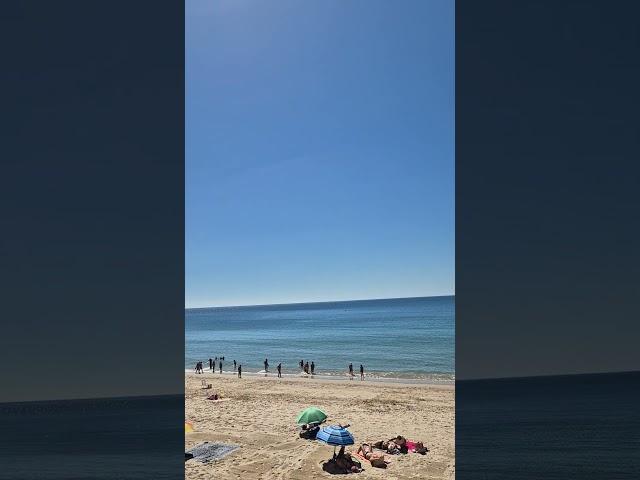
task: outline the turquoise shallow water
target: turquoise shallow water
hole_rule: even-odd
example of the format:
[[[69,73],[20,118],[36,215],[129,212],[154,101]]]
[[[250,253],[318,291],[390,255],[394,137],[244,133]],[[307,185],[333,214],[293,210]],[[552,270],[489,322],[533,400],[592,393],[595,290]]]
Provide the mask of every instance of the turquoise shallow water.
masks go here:
[[[450,381],[454,379],[455,365],[455,296],[398,299],[242,307],[230,307],[191,309],[185,310],[185,370],[192,371],[197,361],[203,361],[207,370],[209,358],[224,356],[223,372],[233,372],[233,359],[243,365],[243,373],[256,373],[263,370],[263,360],[268,357],[271,372],[280,361],[285,375],[299,374],[299,360],[316,362],[316,374],[326,376],[344,376],[351,361],[357,373],[361,363],[369,377],[409,379],[431,381]]]

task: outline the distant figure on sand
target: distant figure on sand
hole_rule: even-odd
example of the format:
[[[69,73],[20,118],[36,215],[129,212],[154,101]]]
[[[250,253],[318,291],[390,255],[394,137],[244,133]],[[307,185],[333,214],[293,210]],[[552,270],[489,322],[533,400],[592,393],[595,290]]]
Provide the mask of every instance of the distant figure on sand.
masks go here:
[[[310,366],[311,368],[311,375],[314,375],[315,365],[313,361],[312,362]]]
[[[360,380],[363,381],[364,379],[364,368],[362,364],[360,366]]]
[[[238,378],[241,378],[242,370],[242,366],[240,365],[238,365],[238,370],[237,368],[238,374]]]
[[[209,366],[210,370],[213,370],[213,361],[210,357],[209,362]]]
[[[220,360],[219,363],[219,371],[221,375],[222,373],[222,360]]]
[[[354,375],[353,370],[353,366],[351,362],[348,367],[349,369],[349,374],[351,378],[352,379]]]
[[[269,365],[268,360],[269,359],[265,358],[264,363],[264,370],[266,374],[268,371],[268,367]]]
[[[281,378],[282,377],[281,372],[281,363],[279,363],[277,367],[278,378]]]
[[[233,363],[234,367],[234,371],[235,373],[237,366],[236,361],[234,358]]]

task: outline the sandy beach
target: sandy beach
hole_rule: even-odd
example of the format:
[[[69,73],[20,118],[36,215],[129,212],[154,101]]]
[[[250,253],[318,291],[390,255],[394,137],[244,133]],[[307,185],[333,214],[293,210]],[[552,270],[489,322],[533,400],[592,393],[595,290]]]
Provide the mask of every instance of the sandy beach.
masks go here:
[[[239,449],[215,463],[202,464],[192,460],[185,463],[186,479],[302,479],[335,477],[322,470],[321,464],[332,456],[333,448],[320,442],[300,439],[295,423],[296,415],[307,406],[317,406],[329,414],[327,424],[348,424],[357,444],[391,438],[399,434],[409,439],[423,441],[430,451],[426,454],[387,455],[391,462],[387,469],[374,468],[364,462],[365,471],[348,476],[365,479],[453,479],[455,475],[455,450],[454,389],[452,385],[395,384],[352,381],[325,381],[317,379],[297,378],[277,379],[273,373],[268,377],[250,376],[240,379],[234,376],[206,373],[202,375],[185,374],[185,419],[192,422],[195,431],[185,435],[185,449],[208,440],[240,445]],[[222,396],[222,401],[210,401],[205,398],[214,391]],[[201,379],[213,385],[212,390],[202,390]]]

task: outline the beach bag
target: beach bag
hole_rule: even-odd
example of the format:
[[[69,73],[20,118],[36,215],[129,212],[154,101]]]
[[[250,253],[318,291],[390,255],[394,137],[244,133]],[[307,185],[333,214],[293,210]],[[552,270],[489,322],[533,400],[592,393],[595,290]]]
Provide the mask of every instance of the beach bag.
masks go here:
[[[369,460],[372,466],[378,468],[386,468],[387,464],[386,465],[384,454],[378,453],[372,453],[370,456]]]

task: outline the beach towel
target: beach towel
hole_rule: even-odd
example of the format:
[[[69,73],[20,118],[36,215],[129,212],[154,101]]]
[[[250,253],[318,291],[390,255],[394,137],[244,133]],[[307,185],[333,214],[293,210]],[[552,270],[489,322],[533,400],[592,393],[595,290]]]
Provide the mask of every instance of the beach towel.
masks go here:
[[[218,460],[224,457],[239,448],[239,446],[230,444],[205,442],[200,444],[185,452],[185,456],[186,458],[189,454],[193,456],[193,460],[203,463],[207,463]]]

